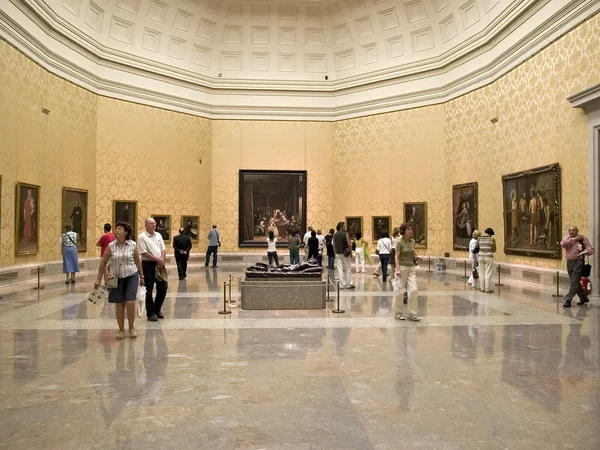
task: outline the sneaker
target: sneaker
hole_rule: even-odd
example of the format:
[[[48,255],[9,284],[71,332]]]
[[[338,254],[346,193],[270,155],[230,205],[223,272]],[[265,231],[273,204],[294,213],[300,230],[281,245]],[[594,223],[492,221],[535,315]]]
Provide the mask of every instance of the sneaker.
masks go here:
[[[394,318],[397,320],[405,320],[405,317],[400,313],[396,313]]]
[[[563,308],[570,308],[571,306],[571,302],[569,301],[570,302],[566,302],[563,304]]]
[[[157,322],[158,320],[157,316],[156,315],[152,315],[148,317],[148,321]]]
[[[585,298],[587,299],[580,300],[577,304],[579,306],[585,305],[584,304],[589,302],[589,298]]]
[[[116,338],[117,340],[121,340],[124,339],[125,336],[124,331],[120,330],[116,333]]]
[[[355,285],[351,284],[347,286],[346,285],[346,289],[355,289]]]
[[[137,336],[137,330],[136,332],[135,328],[130,328],[129,331],[130,338],[136,338]]]
[[[420,321],[420,319],[417,315],[413,314],[409,314],[408,316],[409,320],[414,321]]]

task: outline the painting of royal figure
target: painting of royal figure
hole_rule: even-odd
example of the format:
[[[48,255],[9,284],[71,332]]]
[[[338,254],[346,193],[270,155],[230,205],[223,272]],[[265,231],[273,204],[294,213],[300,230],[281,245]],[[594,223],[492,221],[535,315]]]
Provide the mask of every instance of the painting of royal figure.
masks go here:
[[[82,225],[83,221],[83,209],[81,208],[79,200],[75,200],[75,205],[69,218],[71,219],[72,229],[73,232],[77,233],[78,239],[81,243],[82,239],[83,229]]]
[[[24,226],[23,231],[23,235],[26,240],[31,241],[33,234],[34,220],[33,216],[35,212],[35,202],[32,195],[32,190],[28,188],[27,192],[27,196],[24,203],[23,216]]]
[[[16,203],[15,226],[15,255],[35,254],[38,250],[39,199],[40,187],[23,183],[17,183],[16,188],[17,199]]]
[[[469,211],[469,202],[463,202],[461,209],[459,213],[456,217],[456,236],[464,238],[470,238],[472,233],[472,229]]]

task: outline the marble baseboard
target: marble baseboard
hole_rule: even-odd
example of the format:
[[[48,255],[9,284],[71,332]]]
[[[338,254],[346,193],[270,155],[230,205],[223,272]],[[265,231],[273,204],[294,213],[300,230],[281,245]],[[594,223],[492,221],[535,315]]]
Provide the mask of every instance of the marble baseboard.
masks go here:
[[[326,282],[321,280],[317,281],[300,281],[296,280],[288,281],[270,281],[266,282],[259,280],[255,280],[249,281],[243,280],[240,282],[241,290],[241,308],[245,310],[295,310],[324,309],[326,304]]]

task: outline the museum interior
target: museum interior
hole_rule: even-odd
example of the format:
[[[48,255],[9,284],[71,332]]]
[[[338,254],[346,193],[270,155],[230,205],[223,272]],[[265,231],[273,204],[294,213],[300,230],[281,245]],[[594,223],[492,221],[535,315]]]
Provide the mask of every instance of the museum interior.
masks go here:
[[[590,303],[562,308],[571,281],[561,241],[575,225],[596,249],[600,243],[600,0],[1,0],[0,5],[0,418],[0,445],[10,449],[55,448],[397,449],[402,448],[600,448],[600,288],[598,252],[582,258],[592,272],[585,280]],[[137,337],[116,338],[115,306],[105,298],[89,302],[101,259],[97,243],[105,223],[128,220],[137,238],[149,216],[154,218],[167,249],[168,290],[159,322],[136,318]],[[343,220],[352,237],[360,230],[372,253],[362,274],[351,257],[353,289],[339,289],[337,274],[324,262],[319,275],[290,281],[249,277],[249,266],[267,262],[267,234],[274,230],[280,262],[289,264],[288,239],[296,229],[302,237],[309,225],[325,234]],[[421,263],[416,271],[419,322],[394,319],[394,306],[402,297],[392,282],[373,275],[380,258],[374,250],[382,231],[411,222]],[[484,293],[465,283],[472,270],[468,246],[474,230],[494,229],[493,292]],[[65,284],[63,268],[65,225],[73,227],[80,270],[75,283]],[[179,280],[172,244],[180,226],[192,241],[187,278]],[[218,267],[204,267],[212,224],[219,230]]]

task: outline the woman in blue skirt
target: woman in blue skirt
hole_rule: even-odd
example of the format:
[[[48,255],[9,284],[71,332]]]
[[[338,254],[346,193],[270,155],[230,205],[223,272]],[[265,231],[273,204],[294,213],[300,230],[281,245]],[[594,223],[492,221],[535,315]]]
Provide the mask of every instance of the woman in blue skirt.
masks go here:
[[[65,232],[61,235],[61,240],[63,259],[63,271],[66,275],[66,280],[64,284],[75,283],[75,274],[79,272],[78,254],[76,245],[77,239],[77,233],[73,232],[71,225],[65,225]]]

